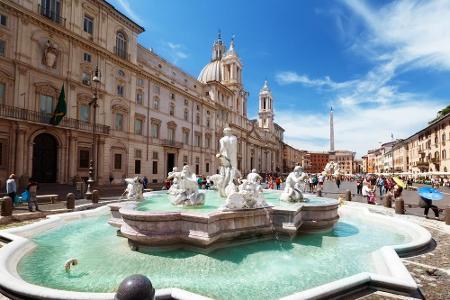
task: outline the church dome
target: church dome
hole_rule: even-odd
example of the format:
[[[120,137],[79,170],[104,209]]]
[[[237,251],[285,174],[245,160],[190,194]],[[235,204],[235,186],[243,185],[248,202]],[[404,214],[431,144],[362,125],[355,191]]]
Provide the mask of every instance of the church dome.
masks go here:
[[[198,81],[205,83],[212,81],[217,81],[221,82],[223,77],[222,70],[222,61],[220,60],[214,60],[209,63],[203,68],[198,77]]]

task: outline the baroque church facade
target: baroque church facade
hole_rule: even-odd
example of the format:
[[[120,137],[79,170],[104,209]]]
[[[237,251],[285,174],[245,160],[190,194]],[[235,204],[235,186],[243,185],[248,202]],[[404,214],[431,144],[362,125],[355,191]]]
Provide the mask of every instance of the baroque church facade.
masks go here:
[[[79,177],[84,178],[88,176],[89,161],[94,158],[97,183],[104,184],[110,181],[119,182],[125,177],[145,174],[151,182],[162,182],[172,167],[189,164],[197,174],[208,175],[216,173],[218,162],[215,157],[223,128],[230,127],[238,138],[238,164],[243,174],[255,168],[260,172],[281,171],[283,163],[283,129],[274,122],[273,98],[267,82],[262,87],[259,97],[259,118],[251,121],[247,116],[247,103],[249,95],[242,82],[243,67],[232,40],[227,50],[220,34],[213,44],[211,60],[203,69],[197,79],[138,43],[136,37],[145,30],[104,0],[6,0],[0,2],[0,181],[4,183],[9,173],[15,173],[22,185],[30,176],[41,182],[70,183]],[[68,113],[57,127],[48,123],[55,108],[63,85],[65,92]],[[91,104],[95,86],[98,95],[95,128],[95,148],[93,142],[94,115]],[[101,75],[99,85],[91,80],[97,65]]]

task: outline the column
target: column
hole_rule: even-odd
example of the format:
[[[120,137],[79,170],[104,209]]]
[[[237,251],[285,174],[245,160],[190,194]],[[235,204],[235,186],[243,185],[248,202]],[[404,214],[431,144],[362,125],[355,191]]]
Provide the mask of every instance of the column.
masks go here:
[[[20,127],[17,130],[17,144],[16,161],[16,165],[15,172],[18,177],[24,175],[24,159],[25,139],[25,129]]]
[[[103,181],[110,176],[105,175],[104,172],[104,155],[105,149],[104,151],[105,146],[105,142],[104,139],[98,139],[98,144],[97,148],[98,153],[98,157],[96,162],[97,166],[97,184],[107,183]]]
[[[78,154],[76,148],[77,141],[77,137],[73,135],[73,132],[70,136],[69,141],[69,148],[68,150],[69,154],[68,158],[69,158],[68,166],[68,170],[69,182],[76,176],[76,168],[77,170],[76,161]]]

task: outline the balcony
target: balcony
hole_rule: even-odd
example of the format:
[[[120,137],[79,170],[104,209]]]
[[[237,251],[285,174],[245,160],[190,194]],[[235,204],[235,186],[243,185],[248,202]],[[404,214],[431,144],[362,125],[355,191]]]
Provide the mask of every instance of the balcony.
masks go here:
[[[419,168],[428,168],[429,166],[429,162],[423,161],[418,161],[417,163],[416,161],[416,166]]]
[[[114,53],[121,58],[125,60],[130,60],[130,55],[127,51],[127,50],[122,48],[118,48],[116,45],[114,48]]]
[[[178,149],[182,148],[183,144],[181,142],[173,141],[175,140],[166,139],[162,139],[161,142],[162,146],[167,147],[176,148]]]
[[[52,116],[51,114],[33,111],[16,107],[5,105],[0,105],[0,117],[30,122],[34,123],[45,124],[50,126],[50,120]],[[60,123],[57,127],[79,130],[87,132],[92,132],[93,127],[91,123],[75,119],[64,117]],[[110,127],[105,125],[97,124],[96,127],[96,132],[99,134],[109,134],[110,130]]]
[[[431,162],[434,164],[439,164],[440,162],[440,158],[438,157],[434,157],[436,158],[431,158]]]
[[[66,19],[62,17],[61,16],[59,11],[53,10],[40,4],[38,4],[38,13],[43,16],[60,25],[65,26]]]

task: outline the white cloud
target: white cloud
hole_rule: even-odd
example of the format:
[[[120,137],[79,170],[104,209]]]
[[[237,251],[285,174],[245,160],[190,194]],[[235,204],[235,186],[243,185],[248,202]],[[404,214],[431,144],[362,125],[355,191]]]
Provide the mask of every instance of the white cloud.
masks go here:
[[[164,44],[164,48],[166,48],[166,53],[170,59],[174,64],[178,62],[181,59],[185,59],[189,57],[189,56],[185,49],[186,48],[184,45],[171,42],[165,42]]]
[[[326,76],[322,79],[311,79],[306,75],[300,75],[295,72],[289,71],[280,72],[276,75],[276,79],[279,84],[285,84],[300,83],[310,87],[322,87],[332,89],[341,89],[346,88],[354,84],[354,81],[341,82],[341,83],[331,80],[329,76]]]
[[[125,12],[127,16],[128,16],[136,22],[143,24],[144,23],[142,18],[140,18],[138,14],[132,9],[129,1],[127,0],[116,0],[117,2]]]

